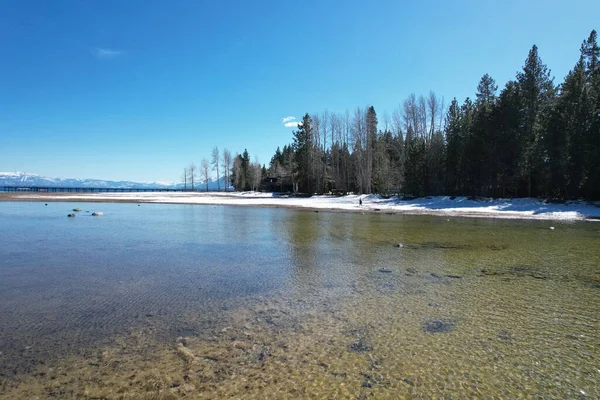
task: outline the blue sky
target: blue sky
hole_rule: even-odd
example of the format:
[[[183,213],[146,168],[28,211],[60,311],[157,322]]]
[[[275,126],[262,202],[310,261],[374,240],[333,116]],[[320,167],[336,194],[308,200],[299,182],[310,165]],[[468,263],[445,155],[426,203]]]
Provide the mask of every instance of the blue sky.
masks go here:
[[[559,83],[578,59],[579,47],[592,29],[599,29],[600,1],[450,1],[277,1],[108,1],[38,1],[4,0],[0,2],[0,171],[25,171],[49,176],[177,182],[187,164],[208,158],[214,145],[241,153],[246,147],[252,156],[267,164],[276,147],[292,141],[292,128],[286,128],[281,119],[288,116],[299,118],[306,112],[340,111],[373,104],[379,114],[390,113],[411,93],[427,94],[431,89],[447,100],[473,96],[480,77],[489,72],[501,88],[521,67],[531,46],[537,43],[541,56]]]

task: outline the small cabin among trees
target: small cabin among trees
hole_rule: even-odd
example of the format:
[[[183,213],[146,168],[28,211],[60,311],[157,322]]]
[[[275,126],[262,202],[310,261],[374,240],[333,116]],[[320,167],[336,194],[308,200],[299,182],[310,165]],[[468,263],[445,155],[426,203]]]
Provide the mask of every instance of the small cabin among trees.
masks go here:
[[[262,179],[260,187],[260,191],[269,192],[280,192],[282,193],[293,192],[293,184],[291,175],[287,175],[279,177],[273,176],[267,176]]]

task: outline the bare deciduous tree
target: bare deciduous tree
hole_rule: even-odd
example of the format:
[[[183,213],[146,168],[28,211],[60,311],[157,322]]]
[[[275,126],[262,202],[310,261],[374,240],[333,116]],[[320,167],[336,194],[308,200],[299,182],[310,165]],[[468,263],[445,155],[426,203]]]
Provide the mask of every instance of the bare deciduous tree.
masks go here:
[[[198,172],[197,171],[197,167],[194,162],[191,162],[187,169],[187,180],[190,184],[191,186],[191,190],[193,191],[195,186],[195,182],[197,181]]]
[[[329,111],[325,110],[321,116],[323,141],[322,142],[322,147],[320,150],[322,154],[321,177],[322,175],[321,189],[324,194],[327,191],[328,183],[327,171],[328,159],[327,137],[329,125],[330,117]]]
[[[427,103],[430,121],[428,140],[430,142],[436,131],[436,118],[440,111],[440,105],[436,95],[433,91],[430,91],[428,99],[427,98]]]
[[[235,188],[235,190],[239,191],[243,190],[243,184],[244,186],[243,177],[241,171],[241,160],[238,153],[233,159],[233,163],[232,170],[234,178],[234,182],[232,182]]]
[[[217,190],[220,191],[220,182],[219,165],[220,161],[219,150],[217,146],[215,146],[212,151],[212,155],[211,162],[213,168],[216,172],[217,186]]]
[[[253,191],[255,191],[259,190],[260,185],[262,177],[262,169],[261,165],[258,161],[257,158],[254,163],[252,163],[250,167],[251,183],[251,187]]]
[[[210,177],[209,176],[210,165],[208,159],[204,158],[201,165],[202,173],[206,186],[206,190],[208,193],[209,185],[208,187]]]
[[[351,129],[353,138],[353,153],[355,156],[355,178],[360,192],[362,193],[366,192],[367,171],[366,168],[366,148],[367,134],[366,129],[365,112],[358,106],[355,111]]]
[[[230,181],[230,177],[232,165],[232,155],[230,151],[226,148],[224,148],[222,154],[222,170],[224,175],[225,185],[225,191],[227,191],[231,183]]]

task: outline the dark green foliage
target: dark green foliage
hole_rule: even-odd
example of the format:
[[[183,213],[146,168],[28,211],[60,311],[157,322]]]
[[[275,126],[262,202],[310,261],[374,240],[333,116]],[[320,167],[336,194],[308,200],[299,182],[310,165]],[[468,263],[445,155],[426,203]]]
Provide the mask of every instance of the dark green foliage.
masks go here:
[[[519,155],[521,150],[519,141],[517,140],[519,129],[521,125],[521,98],[519,94],[517,82],[509,81],[501,92],[497,103],[493,113],[493,126],[496,143],[495,156],[497,164],[496,187],[497,192],[494,196],[503,197],[512,197],[516,196],[518,163]]]
[[[545,123],[552,109],[555,90],[552,78],[548,69],[542,62],[538,54],[538,47],[534,45],[530,51],[522,71],[517,74],[517,79],[521,101],[521,125],[517,139],[520,143],[519,173],[520,183],[520,190],[517,195],[530,197],[542,195],[543,191],[540,187],[542,183],[543,173],[544,150],[541,145],[544,134]]]
[[[445,128],[446,140],[446,192],[453,195],[461,193],[463,186],[462,177],[463,179],[463,172],[462,168],[464,153],[464,143],[463,132],[461,124],[462,116],[461,109],[455,97],[451,103],[446,116],[446,124]]]
[[[587,120],[590,124],[586,126],[585,136],[584,169],[585,180],[582,184],[583,195],[589,198],[600,199],[600,48],[597,42],[597,34],[595,30],[590,33],[589,38],[582,44],[581,53],[583,59],[586,79]]]
[[[415,196],[423,196],[427,194],[425,191],[425,181],[426,151],[426,144],[424,139],[420,137],[415,137],[412,135],[407,135],[408,139],[407,140],[406,157],[405,170],[405,193]]]
[[[293,146],[296,162],[293,172],[296,176],[300,193],[313,193],[314,187],[313,165],[314,159],[314,143],[312,119],[308,113],[303,118],[302,122],[294,133],[294,141]]]

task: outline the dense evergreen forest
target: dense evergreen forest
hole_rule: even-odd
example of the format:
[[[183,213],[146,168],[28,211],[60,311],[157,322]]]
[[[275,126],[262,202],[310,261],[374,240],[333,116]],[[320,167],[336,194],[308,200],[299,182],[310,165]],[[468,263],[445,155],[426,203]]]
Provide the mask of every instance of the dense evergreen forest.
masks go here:
[[[232,159],[231,183],[238,190],[258,189],[262,178],[267,176],[290,182],[301,193],[347,192],[414,195],[458,195],[496,197],[537,197],[570,199],[577,198],[600,199],[600,53],[595,30],[582,45],[579,59],[560,85],[555,84],[535,45],[531,49],[520,72],[499,91],[494,79],[487,74],[480,79],[474,99],[468,98],[461,103],[455,98],[447,105],[431,91],[427,97],[411,94],[393,114],[380,117],[372,105],[341,114],[325,112],[304,116],[293,136],[293,143],[277,149],[268,167],[251,162],[247,150]]]

